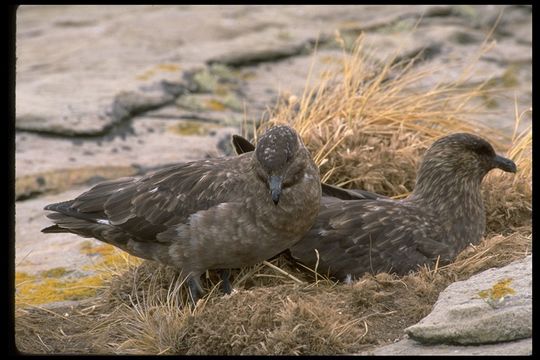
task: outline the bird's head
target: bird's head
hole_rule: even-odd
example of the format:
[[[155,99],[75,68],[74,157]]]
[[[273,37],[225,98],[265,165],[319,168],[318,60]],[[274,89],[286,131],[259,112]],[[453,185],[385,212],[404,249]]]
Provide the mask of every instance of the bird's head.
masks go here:
[[[273,202],[277,205],[279,201],[283,189],[292,186],[302,180],[304,175],[304,171],[310,159],[306,154],[307,152],[298,134],[291,127],[284,125],[279,125],[271,128],[264,133],[258,142],[253,155],[255,172],[258,178],[266,184]]]
[[[506,172],[516,173],[517,169],[515,163],[511,160],[496,154],[491,144],[481,137],[467,133],[456,133],[441,138],[434,142],[431,147],[427,150],[424,157],[424,161],[432,162],[434,160],[450,167],[482,177],[494,168],[498,168]]]
[[[417,179],[417,186],[425,182],[435,182],[444,178],[448,181],[455,179],[465,179],[479,184],[487,173],[491,170],[497,168],[507,172],[515,173],[517,169],[516,165],[512,160],[496,154],[491,144],[481,137],[467,133],[456,133],[441,138],[434,142],[430,148],[426,151],[418,172]]]

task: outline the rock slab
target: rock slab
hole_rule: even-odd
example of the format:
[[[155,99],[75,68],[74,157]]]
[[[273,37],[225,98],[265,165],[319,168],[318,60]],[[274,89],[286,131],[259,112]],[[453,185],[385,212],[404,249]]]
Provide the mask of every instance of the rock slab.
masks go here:
[[[514,262],[504,267],[490,269],[476,275],[465,281],[453,283],[441,293],[431,313],[417,324],[405,329],[410,338],[424,344],[444,344],[475,345],[511,341],[531,337],[532,333],[532,256],[530,255],[522,260]]]
[[[424,345],[408,338],[406,338],[398,342],[382,347],[364,355],[452,355],[532,355],[532,338],[523,339],[509,342],[476,346],[472,345],[464,345],[460,346],[450,345]]]

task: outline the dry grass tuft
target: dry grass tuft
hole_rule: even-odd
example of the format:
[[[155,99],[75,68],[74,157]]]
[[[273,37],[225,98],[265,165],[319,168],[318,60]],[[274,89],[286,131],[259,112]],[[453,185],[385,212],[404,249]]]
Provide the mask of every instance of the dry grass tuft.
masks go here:
[[[493,130],[468,122],[466,117],[483,112],[473,101],[497,89],[488,89],[487,82],[473,87],[466,84],[467,74],[470,64],[464,68],[462,77],[453,81],[437,83],[430,88],[420,88],[416,85],[440,70],[430,67],[416,68],[417,59],[397,61],[397,54],[381,65],[371,59],[364,48],[363,41],[360,37],[352,55],[344,55],[342,66],[327,73],[318,87],[306,91],[299,102],[281,102],[273,113],[269,122],[260,128],[259,132],[277,123],[289,123],[298,130],[320,168],[323,181],[348,188],[359,188],[390,196],[402,196],[413,189],[418,159],[434,139],[452,132],[467,132],[480,133],[484,136],[495,135]],[[498,134],[489,140],[501,147]],[[488,48],[481,48],[478,56],[486,52]]]
[[[494,171],[489,174],[484,181],[483,188],[483,192],[487,216],[487,232],[491,234],[508,234],[519,230],[518,228],[526,226],[530,227],[532,223],[532,128],[528,128],[518,135],[513,135],[512,144],[507,152],[508,156],[516,163],[518,170],[517,174],[511,175],[498,171]],[[524,112],[516,118],[516,129],[521,117]]]
[[[503,266],[531,253],[532,238],[530,229],[522,234],[517,232],[508,236],[496,235],[464,250],[453,264],[438,268],[423,267],[403,277],[384,273],[375,275],[368,274],[352,284],[337,284],[324,278],[316,283],[308,282],[297,284],[285,278],[253,277],[253,286],[247,289],[235,285],[236,290],[232,295],[220,296],[210,281],[206,284],[209,294],[193,309],[187,306],[178,285],[177,274],[156,264],[149,262],[114,279],[110,287],[132,299],[133,290],[143,290],[144,298],[129,302],[115,300],[111,308],[117,311],[107,320],[114,323],[100,335],[111,343],[105,350],[120,353],[184,354],[195,355],[205,354],[224,355],[238,354],[247,355],[274,354],[351,354],[370,349],[374,346],[391,342],[403,335],[403,329],[416,323],[430,312],[440,292],[452,282],[466,279],[476,273],[495,266]],[[306,279],[304,270],[293,268],[289,263],[287,271],[299,278]],[[274,271],[270,268],[254,268],[262,274]],[[274,259],[274,263],[285,263],[286,259],[282,257]],[[145,280],[139,283],[141,270],[145,272]],[[126,284],[133,284],[131,290]]]

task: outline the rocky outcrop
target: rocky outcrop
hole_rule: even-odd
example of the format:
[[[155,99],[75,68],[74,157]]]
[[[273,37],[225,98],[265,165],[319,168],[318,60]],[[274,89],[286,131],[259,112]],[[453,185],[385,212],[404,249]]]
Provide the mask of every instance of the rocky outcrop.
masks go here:
[[[405,329],[407,335],[400,341],[379,348],[366,354],[377,355],[404,355],[408,354],[423,355],[532,355],[532,255],[503,267],[489,269],[466,280],[453,283],[442,292],[431,313],[417,324]]]
[[[509,341],[530,337],[532,333],[532,256],[530,255],[522,261],[518,261],[499,269],[491,269],[476,275],[465,281],[460,281],[452,284],[440,294],[432,312],[417,324],[406,329],[406,333],[413,339],[422,343],[433,344],[459,344],[463,345],[482,344]]]
[[[381,347],[373,351],[366,354],[373,355],[463,355],[493,355],[497,356],[506,355],[532,355],[532,338],[523,339],[514,341],[477,346],[453,345],[424,345],[408,338],[406,338],[396,343]]]

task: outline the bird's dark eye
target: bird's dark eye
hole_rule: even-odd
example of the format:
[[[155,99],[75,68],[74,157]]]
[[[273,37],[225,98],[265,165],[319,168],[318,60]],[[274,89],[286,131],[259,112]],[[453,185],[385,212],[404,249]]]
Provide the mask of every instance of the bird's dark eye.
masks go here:
[[[295,183],[293,179],[289,178],[290,179],[285,180],[282,185],[283,188],[287,188],[291,186]]]
[[[282,186],[285,188],[289,187],[295,184],[300,181],[300,180],[303,175],[303,168],[300,168],[295,171],[289,174],[285,179]]]
[[[482,156],[492,156],[495,154],[493,149],[490,145],[481,143],[479,144],[475,144],[472,148],[473,151]]]

